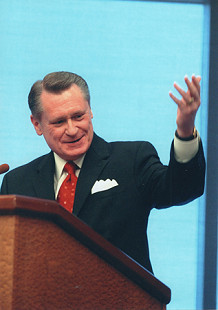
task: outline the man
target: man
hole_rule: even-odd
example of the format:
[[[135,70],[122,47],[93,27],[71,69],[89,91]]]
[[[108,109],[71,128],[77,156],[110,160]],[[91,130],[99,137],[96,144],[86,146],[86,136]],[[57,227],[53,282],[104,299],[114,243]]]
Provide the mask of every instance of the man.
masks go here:
[[[75,195],[71,192],[74,200],[73,213],[116,246],[152,272],[149,256],[148,244],[146,232],[149,214],[152,208],[162,208],[186,203],[202,195],[204,186],[205,162],[200,138],[194,127],[195,116],[200,104],[200,78],[193,76],[190,82],[186,76],[185,80],[188,88],[187,92],[183,91],[177,84],[173,84],[183,98],[179,100],[170,92],[171,98],[176,102],[178,106],[176,135],[172,144],[169,167],[162,165],[154,148],[149,142],[119,142],[107,143],[93,132],[92,120],[93,116],[90,105],[90,97],[88,87],[85,81],[76,74],[65,72],[56,72],[47,75],[42,81],[38,81],[33,85],[28,98],[31,111],[31,121],[38,135],[43,135],[48,145],[52,149],[50,153],[34,160],[26,165],[13,170],[4,177],[0,194],[17,194],[48,199],[59,199],[59,194],[62,188],[67,174],[64,168],[66,162],[74,162],[77,168],[75,173],[78,178]]]

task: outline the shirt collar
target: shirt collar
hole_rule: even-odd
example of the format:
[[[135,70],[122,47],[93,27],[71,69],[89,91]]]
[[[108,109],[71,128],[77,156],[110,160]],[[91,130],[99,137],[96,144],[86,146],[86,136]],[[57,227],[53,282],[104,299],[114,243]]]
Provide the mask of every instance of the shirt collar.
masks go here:
[[[55,165],[55,172],[57,180],[59,180],[62,174],[63,170],[64,167],[67,162],[68,161],[66,161],[59,156],[54,152],[52,153],[54,153]],[[83,155],[79,158],[73,161],[80,170],[81,168],[86,154]]]

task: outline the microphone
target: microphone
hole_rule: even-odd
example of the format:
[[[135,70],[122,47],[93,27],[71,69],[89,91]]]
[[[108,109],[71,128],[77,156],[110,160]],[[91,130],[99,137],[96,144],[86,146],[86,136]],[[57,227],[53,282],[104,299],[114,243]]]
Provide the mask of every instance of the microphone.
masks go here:
[[[0,174],[7,172],[9,169],[9,165],[7,164],[1,164],[0,167]]]

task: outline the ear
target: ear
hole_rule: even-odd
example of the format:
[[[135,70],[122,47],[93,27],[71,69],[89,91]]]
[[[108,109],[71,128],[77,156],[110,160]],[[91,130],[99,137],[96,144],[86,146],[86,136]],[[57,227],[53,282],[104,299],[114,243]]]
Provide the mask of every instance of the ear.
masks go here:
[[[41,136],[43,134],[42,129],[40,123],[40,121],[36,119],[32,114],[30,117],[30,118],[33,125],[37,134],[37,135]]]
[[[90,108],[90,114],[92,120],[93,118],[93,114],[91,109]]]

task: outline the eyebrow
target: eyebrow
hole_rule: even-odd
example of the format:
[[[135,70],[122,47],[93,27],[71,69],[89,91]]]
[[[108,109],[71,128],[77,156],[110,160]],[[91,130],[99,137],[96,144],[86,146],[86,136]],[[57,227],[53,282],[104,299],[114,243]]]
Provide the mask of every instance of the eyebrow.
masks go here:
[[[54,118],[50,120],[50,123],[54,123],[60,121],[60,120],[64,120],[68,118],[68,114],[66,118],[66,115],[61,115],[63,116],[59,116]],[[73,112],[75,113],[70,114],[70,118],[72,118],[80,114],[84,115],[85,114],[88,112],[86,108],[85,110],[80,110]]]

